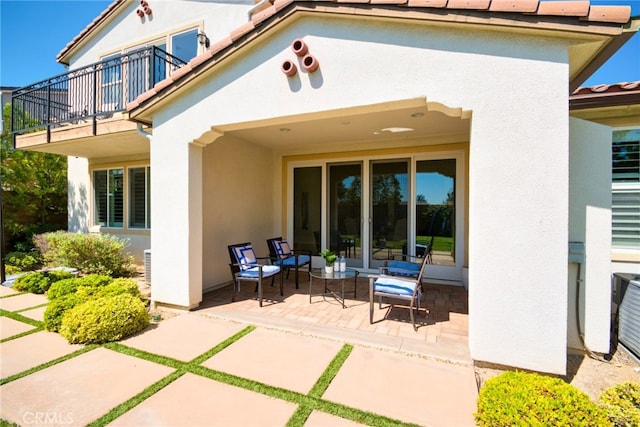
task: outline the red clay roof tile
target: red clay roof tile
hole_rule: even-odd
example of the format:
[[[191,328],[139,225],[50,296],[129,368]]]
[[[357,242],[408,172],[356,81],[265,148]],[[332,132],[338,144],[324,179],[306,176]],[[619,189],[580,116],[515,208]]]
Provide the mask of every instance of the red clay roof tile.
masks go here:
[[[614,7],[608,6],[591,6],[587,18],[583,17],[582,19],[593,22],[602,22],[625,23],[629,20],[631,12],[631,6],[618,6]]]
[[[447,4],[447,9],[468,9],[485,10],[489,9],[490,4],[492,0],[449,0]]]
[[[408,2],[408,6],[411,7],[425,7],[442,8],[446,7],[447,3],[448,0],[409,0]]]
[[[516,12],[529,13],[536,12],[539,4],[538,0],[492,0],[489,10],[493,12]]]
[[[540,2],[538,8],[537,13],[538,15],[563,16],[586,16],[589,12],[590,2],[587,0],[582,1],[554,1]]]

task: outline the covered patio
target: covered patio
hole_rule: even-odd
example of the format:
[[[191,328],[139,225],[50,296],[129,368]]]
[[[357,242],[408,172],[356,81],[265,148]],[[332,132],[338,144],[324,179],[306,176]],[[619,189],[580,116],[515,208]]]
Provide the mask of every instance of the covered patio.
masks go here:
[[[267,285],[264,290],[264,306],[259,308],[252,284],[243,283],[235,302],[231,302],[232,286],[226,286],[204,294],[202,303],[195,312],[214,317],[238,321],[301,334],[321,337],[425,356],[431,358],[466,364],[472,364],[468,343],[468,295],[464,287],[424,283],[422,308],[417,318],[418,332],[413,331],[407,307],[399,305],[389,312],[384,301],[382,310],[375,302],[373,325],[369,323],[369,279],[361,275],[357,280],[357,298],[353,297],[353,281],[345,282],[345,308],[332,296],[313,296],[309,301],[309,284],[306,274],[301,273],[299,289],[295,289],[295,284],[292,276],[284,281],[284,296],[280,297],[277,282],[274,287]],[[312,294],[321,293],[323,284],[320,280],[313,279]],[[330,282],[329,286],[334,290],[340,286],[337,282]],[[425,318],[425,304],[428,312]]]

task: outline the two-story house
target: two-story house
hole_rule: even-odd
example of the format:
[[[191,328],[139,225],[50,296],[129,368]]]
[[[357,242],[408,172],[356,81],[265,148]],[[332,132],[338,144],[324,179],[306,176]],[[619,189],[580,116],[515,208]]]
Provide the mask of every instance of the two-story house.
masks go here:
[[[61,51],[57,59],[71,69],[66,75],[16,91],[13,101],[16,147],[69,155],[69,230],[85,232],[96,231],[127,237],[140,260],[145,249],[151,248],[152,298],[156,303],[187,308],[198,307],[205,290],[230,283],[227,245],[251,240],[259,251],[269,237],[283,235],[296,247],[317,251],[327,247],[346,250],[348,266],[374,274],[385,258],[397,252],[415,253],[433,240],[433,262],[427,274],[429,281],[468,287],[470,355],[476,360],[565,374],[567,350],[578,340],[570,311],[578,297],[575,283],[580,283],[584,341],[592,351],[609,351],[611,250],[611,127],[569,116],[569,95],[637,31],[640,21],[631,18],[629,6],[592,6],[588,1],[484,0],[259,1],[116,1]],[[69,91],[65,102],[54,102],[50,92]],[[33,120],[44,103],[46,115]]]

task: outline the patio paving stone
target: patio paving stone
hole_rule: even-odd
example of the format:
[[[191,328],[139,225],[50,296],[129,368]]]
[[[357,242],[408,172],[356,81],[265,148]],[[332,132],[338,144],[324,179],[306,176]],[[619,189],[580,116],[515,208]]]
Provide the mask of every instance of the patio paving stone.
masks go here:
[[[37,321],[43,321],[44,317],[44,313],[46,309],[46,305],[41,307],[35,308],[19,312],[20,315],[24,316]]]
[[[355,347],[322,398],[405,421],[428,426],[475,426],[473,415],[476,408],[477,389],[473,367],[449,364],[410,356]]]
[[[297,408],[297,405],[281,400],[187,373],[162,389],[152,396],[111,423],[110,426],[205,426],[209,425],[232,426],[284,426]]]
[[[4,339],[30,330],[35,329],[35,327],[19,321],[4,316],[0,318],[0,339]]]
[[[206,361],[202,365],[213,369],[302,393],[308,393],[341,348],[342,343],[283,332],[263,329],[257,329]],[[248,362],[247,355],[253,355]]]
[[[0,297],[11,295],[18,293],[18,292],[7,286],[0,286]]]
[[[119,404],[125,401],[172,372],[170,368],[102,348],[98,348],[89,352],[1,386],[2,404],[0,411],[0,418],[20,424],[33,424],[36,413],[48,416],[40,420],[37,425],[85,425],[97,419]]]
[[[0,299],[0,308],[10,311],[17,311],[41,305],[48,303],[48,300],[45,295],[41,294],[37,294],[25,293],[27,294],[22,294]]]
[[[57,333],[42,331],[4,342],[0,347],[0,378],[5,378],[37,366],[68,354],[81,348],[82,346],[69,344],[66,340]]]
[[[313,411],[305,423],[305,427],[325,427],[329,426],[334,427],[348,427],[361,426],[361,424],[342,418],[322,412],[318,411]]]
[[[170,357],[184,361],[190,361],[245,328],[246,325],[218,319],[213,319],[195,315],[185,314],[160,321],[138,334],[121,341],[122,344],[152,353]],[[190,331],[186,335],[185,331]]]

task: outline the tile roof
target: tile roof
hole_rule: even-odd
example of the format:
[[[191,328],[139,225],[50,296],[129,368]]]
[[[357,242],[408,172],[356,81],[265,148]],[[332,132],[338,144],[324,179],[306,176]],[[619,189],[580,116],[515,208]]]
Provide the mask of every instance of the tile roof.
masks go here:
[[[609,107],[611,106],[640,104],[640,81],[626,82],[604,85],[599,85],[587,87],[581,87],[577,89],[570,95],[569,102],[571,110],[575,110],[588,108]]]

